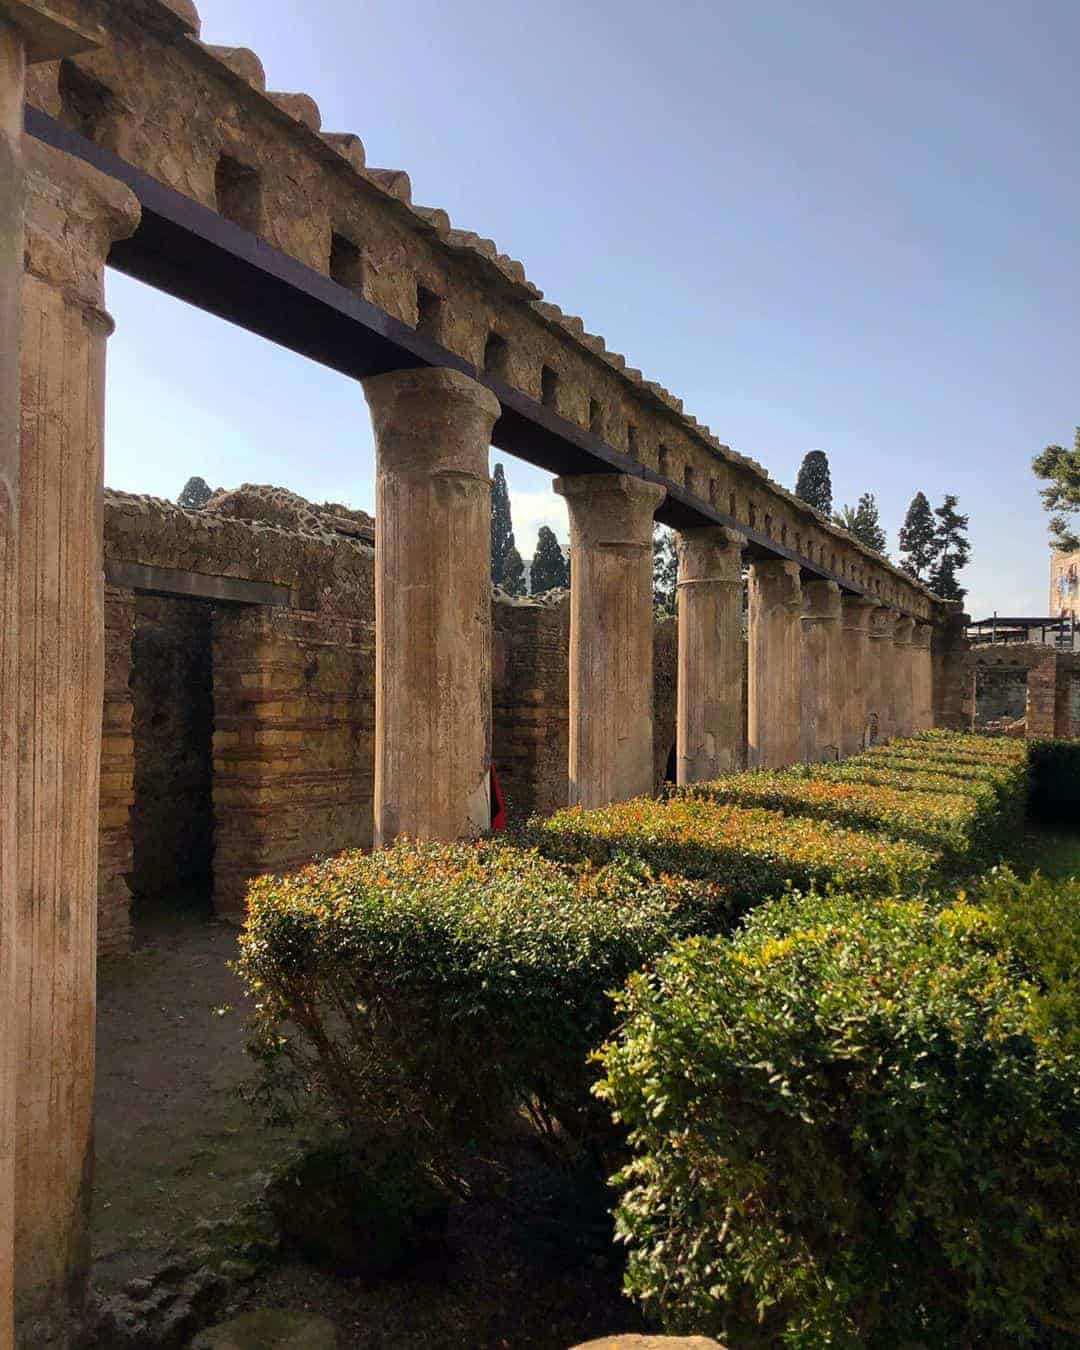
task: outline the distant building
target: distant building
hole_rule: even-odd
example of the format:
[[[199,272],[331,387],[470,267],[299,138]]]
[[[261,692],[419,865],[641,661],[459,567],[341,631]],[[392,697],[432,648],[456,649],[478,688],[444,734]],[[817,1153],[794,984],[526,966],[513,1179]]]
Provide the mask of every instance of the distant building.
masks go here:
[[[1054,552],[1051,557],[1049,605],[1049,613],[1057,617],[1071,617],[1080,621],[1080,552],[1066,553]]]

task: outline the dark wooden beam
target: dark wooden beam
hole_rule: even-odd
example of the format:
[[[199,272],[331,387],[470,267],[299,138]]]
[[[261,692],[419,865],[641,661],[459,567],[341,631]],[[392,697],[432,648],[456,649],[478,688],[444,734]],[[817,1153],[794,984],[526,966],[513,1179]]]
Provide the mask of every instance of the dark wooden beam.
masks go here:
[[[293,601],[290,588],[276,584],[121,561],[105,560],[105,580],[111,586],[152,594],[204,600],[231,605],[289,607]]]

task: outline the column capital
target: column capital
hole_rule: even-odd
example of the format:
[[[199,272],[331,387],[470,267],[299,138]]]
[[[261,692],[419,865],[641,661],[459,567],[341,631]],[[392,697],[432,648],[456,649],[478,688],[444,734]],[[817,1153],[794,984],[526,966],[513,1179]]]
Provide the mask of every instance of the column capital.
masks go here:
[[[902,615],[896,621],[894,631],[894,644],[899,645],[911,645],[915,621],[912,617]]]
[[[111,332],[111,323],[102,309],[104,265],[112,243],[130,236],[137,229],[142,212],[137,198],[129,188],[82,161],[35,140],[26,141],[26,272],[65,293],[70,299],[102,314]]]
[[[929,650],[931,645],[933,633],[933,625],[928,623],[916,622],[914,626],[912,637],[912,644],[915,648]]]
[[[34,64],[66,58],[100,47],[105,39],[101,28],[89,29],[75,23],[35,0],[0,0],[0,24],[8,24],[17,31],[24,45],[27,64]]]
[[[862,632],[868,632],[871,614],[878,603],[866,595],[846,593],[841,596],[843,625],[845,631]]]
[[[566,499],[572,527],[579,537],[579,546],[651,546],[654,514],[666,497],[666,489],[660,485],[628,474],[604,473],[566,476],[555,479],[553,486],[555,492]]]
[[[399,473],[413,471],[428,474],[464,475],[489,481],[488,460],[491,431],[502,410],[496,395],[462,372],[441,366],[399,370],[370,377],[360,382],[370,410],[379,454],[379,469]]]
[[[898,612],[888,607],[879,605],[870,612],[870,638],[877,640],[893,640]]]
[[[706,582],[742,586],[742,552],[747,542],[746,536],[727,526],[705,526],[676,531],[676,549],[679,565],[679,587]]]
[[[841,595],[839,585],[835,582],[825,579],[815,579],[802,584],[804,607],[803,617],[805,621],[825,621],[838,620],[841,615]]]
[[[801,569],[797,562],[781,559],[771,558],[751,561],[750,572],[752,585],[757,589],[768,607],[784,606],[801,613],[802,608]]]

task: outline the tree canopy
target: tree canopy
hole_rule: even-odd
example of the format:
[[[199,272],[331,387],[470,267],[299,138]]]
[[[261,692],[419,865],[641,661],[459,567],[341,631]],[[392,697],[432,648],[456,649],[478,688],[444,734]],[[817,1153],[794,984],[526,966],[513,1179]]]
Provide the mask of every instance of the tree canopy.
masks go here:
[[[886,536],[881,524],[875,497],[872,493],[865,493],[860,496],[856,508],[846,504],[833,517],[834,523],[845,529],[863,544],[886,557]]]
[[[799,471],[795,491],[797,496],[827,517],[831,517],[833,503],[831,477],[827,455],[821,451],[811,451],[806,454]]]
[[[1080,535],[1069,517],[1080,511],[1080,427],[1076,427],[1072,450],[1057,445],[1049,445],[1033,459],[1032,467],[1036,477],[1048,484],[1039,492],[1045,509],[1050,514],[1049,528],[1052,547],[1063,552],[1080,551]]]
[[[968,563],[971,551],[967,535],[969,517],[956,512],[958,497],[948,493],[940,507],[935,508],[934,514],[937,519],[935,544],[936,556],[928,578],[928,583],[933,591],[943,599],[959,601],[967,594],[966,589],[958,584],[957,575]]]
[[[677,581],[678,567],[674,541],[674,533],[669,527],[657,524],[654,526],[653,547],[653,576],[654,606],[660,612],[670,615],[676,612]]]
[[[494,468],[491,498],[491,573],[493,584],[503,585],[507,557],[511,549],[515,549],[510,500],[503,466],[500,462]]]
[[[501,585],[504,591],[513,596],[524,596],[526,592],[525,574],[524,563],[516,546],[512,543],[504,558],[503,575]]]
[[[201,509],[213,494],[211,489],[203,478],[198,476],[192,476],[186,483],[177,499],[177,505],[184,509],[195,510]]]
[[[902,527],[899,532],[900,561],[903,570],[920,582],[925,583],[938,552],[936,522],[927,497],[921,491],[916,493],[910,504]]]
[[[564,588],[568,585],[568,573],[566,560],[554,532],[544,524],[539,530],[536,548],[533,556],[530,575],[531,592],[535,597],[553,589]]]

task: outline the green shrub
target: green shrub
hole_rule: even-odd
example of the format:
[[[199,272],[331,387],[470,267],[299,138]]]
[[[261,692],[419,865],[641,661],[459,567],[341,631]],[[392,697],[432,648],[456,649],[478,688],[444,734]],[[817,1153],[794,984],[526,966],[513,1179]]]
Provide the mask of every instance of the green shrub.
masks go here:
[[[568,869],[524,850],[490,843],[443,845],[403,842],[376,854],[346,853],[285,878],[265,877],[252,883],[238,969],[257,1000],[250,1048],[261,1066],[261,1096],[281,1116],[305,1102],[317,1105],[357,1141],[393,1141],[452,1182],[464,1151],[502,1131],[514,1113],[526,1107],[549,1139],[575,1144],[611,1127],[589,1092],[588,1052],[609,1032],[613,1014],[608,992],[658,955],[679,935],[730,928],[733,910],[727,890],[620,864],[597,870]]]
[[[835,883],[868,894],[885,894],[896,888],[915,889],[929,877],[938,861],[937,855],[913,843],[858,832],[821,820],[789,816],[763,809],[747,809],[687,796],[676,796],[662,802],[641,798],[593,810],[570,808],[530,823],[530,838],[549,858],[602,864],[618,858],[634,858],[656,871],[723,883],[733,902],[744,909],[783,891],[788,883],[804,888]]]
[[[1029,759],[1032,782],[1030,804],[1030,813],[1034,819],[1050,823],[1076,824],[1080,819],[1080,742],[1054,741],[1041,741],[1030,744]]]
[[[620,1001],[621,1031],[603,1050],[600,1092],[629,1134],[634,1157],[619,1175],[618,1231],[630,1247],[627,1286],[674,1331],[708,1332],[733,1345],[869,1348],[1073,1344],[1080,1327],[1080,1070],[1075,1052],[1049,1009],[1043,936],[1022,952],[1026,897],[1004,880],[990,908],[833,896],[784,899],[758,908],[734,940],[684,940],[649,973],[634,975]],[[1049,917],[1056,903],[1048,890],[1040,903]]]
[[[980,794],[905,789],[809,773],[775,771],[737,774],[680,789],[682,795],[747,807],[759,807],[826,820],[852,829],[876,831],[969,860],[977,852],[990,849],[998,821],[997,798],[993,790]]]

